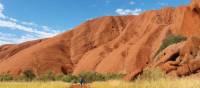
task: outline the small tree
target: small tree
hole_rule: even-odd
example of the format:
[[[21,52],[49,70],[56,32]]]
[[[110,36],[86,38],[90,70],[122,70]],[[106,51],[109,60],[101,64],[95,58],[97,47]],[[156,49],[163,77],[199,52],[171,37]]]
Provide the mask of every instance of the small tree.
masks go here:
[[[0,81],[9,81],[13,80],[13,77],[11,75],[7,74],[4,74],[0,75]]]
[[[31,81],[36,78],[36,76],[33,72],[32,70],[25,70],[23,73],[23,79],[26,81]]]

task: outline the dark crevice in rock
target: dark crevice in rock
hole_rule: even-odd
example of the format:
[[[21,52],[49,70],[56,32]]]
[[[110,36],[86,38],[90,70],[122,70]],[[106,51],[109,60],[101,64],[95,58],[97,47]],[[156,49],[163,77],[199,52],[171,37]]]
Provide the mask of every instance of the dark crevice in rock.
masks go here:
[[[198,14],[200,13],[200,8],[193,8],[193,10],[192,11]]]
[[[169,58],[169,61],[176,61],[176,60],[180,55],[180,53],[178,52],[174,54]]]

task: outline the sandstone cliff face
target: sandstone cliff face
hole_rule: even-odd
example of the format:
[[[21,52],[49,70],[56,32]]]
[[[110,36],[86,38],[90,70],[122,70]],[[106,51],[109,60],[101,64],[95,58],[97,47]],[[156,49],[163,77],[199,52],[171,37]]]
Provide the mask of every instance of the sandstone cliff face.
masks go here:
[[[77,74],[83,71],[93,71],[103,73],[123,73],[127,74],[132,73],[130,77],[134,76],[134,72],[140,71],[150,64],[153,64],[153,66],[158,66],[162,67],[169,73],[176,71],[177,75],[186,75],[186,73],[181,73],[181,68],[170,66],[176,62],[168,62],[169,57],[178,51],[183,47],[187,47],[187,43],[183,44],[179,44],[171,46],[172,48],[166,50],[168,56],[162,56],[164,57],[157,56],[158,60],[154,60],[155,55],[166,36],[171,33],[185,36],[189,38],[192,37],[198,37],[200,34],[200,17],[199,19],[200,14],[198,10],[199,8],[199,0],[194,0],[191,5],[187,6],[182,6],[175,8],[170,7],[159,10],[154,10],[145,12],[138,16],[109,16],[97,18],[86,22],[80,25],[69,31],[63,33],[51,38],[40,40],[32,41],[20,44],[10,45],[4,45],[0,47],[0,73],[8,73],[12,74],[17,75],[25,70],[29,69],[33,70],[36,74],[40,74],[45,72],[51,70],[56,73],[63,73],[67,74],[70,73]],[[188,53],[179,53],[184,54],[185,58],[186,58]],[[190,43],[188,43],[189,51],[192,46],[190,48]],[[176,50],[173,50],[173,46],[177,48]],[[164,61],[165,65],[160,63]],[[194,46],[199,46],[198,43]],[[196,67],[200,66],[198,63]],[[195,67],[195,73],[197,70]]]

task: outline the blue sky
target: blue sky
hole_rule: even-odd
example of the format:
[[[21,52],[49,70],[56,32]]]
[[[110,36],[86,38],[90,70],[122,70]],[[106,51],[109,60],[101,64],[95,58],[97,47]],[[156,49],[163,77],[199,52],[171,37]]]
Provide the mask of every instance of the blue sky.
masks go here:
[[[159,9],[166,6],[170,6],[174,7],[182,5],[186,5],[191,1],[189,0],[134,0],[0,0],[0,46],[1,44],[12,43],[20,43],[25,41],[37,39],[41,38],[50,37],[62,32],[69,30],[74,27],[87,20],[101,16],[114,15],[126,15],[128,14],[137,15],[146,10]]]

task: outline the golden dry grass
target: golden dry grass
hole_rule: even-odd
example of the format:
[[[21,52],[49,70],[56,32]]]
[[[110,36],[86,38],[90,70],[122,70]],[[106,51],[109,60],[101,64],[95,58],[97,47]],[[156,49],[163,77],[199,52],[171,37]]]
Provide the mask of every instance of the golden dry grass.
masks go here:
[[[0,82],[0,88],[69,88],[70,86],[70,84],[69,83],[59,82]]]
[[[160,80],[152,81],[140,81],[130,82],[119,80],[113,80],[102,82],[94,82],[87,85],[90,85],[90,88],[200,88],[200,80],[198,79],[158,79]],[[62,82],[1,82],[0,84],[0,88],[69,88],[71,84]]]
[[[176,80],[168,79],[159,79],[161,80],[153,81],[142,81],[128,82],[116,80],[113,80],[105,82],[95,82],[90,85],[91,87],[92,88],[200,88],[200,80],[190,79],[174,79]]]

